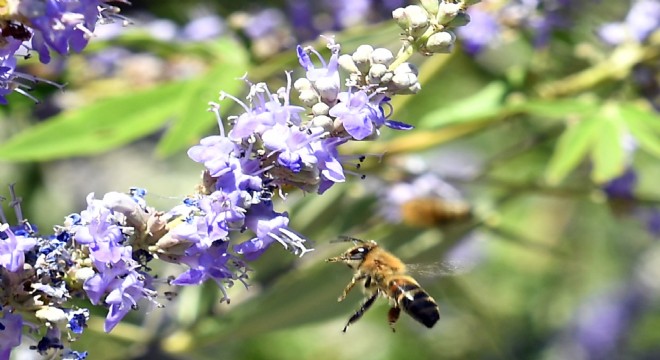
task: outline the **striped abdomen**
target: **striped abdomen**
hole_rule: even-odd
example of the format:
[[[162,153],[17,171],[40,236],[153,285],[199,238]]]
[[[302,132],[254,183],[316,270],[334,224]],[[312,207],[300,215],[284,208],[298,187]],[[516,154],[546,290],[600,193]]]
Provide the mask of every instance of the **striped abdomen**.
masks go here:
[[[388,283],[390,294],[397,304],[402,309],[413,318],[429,328],[433,327],[440,317],[438,305],[432,297],[413,280],[406,277],[392,280]]]

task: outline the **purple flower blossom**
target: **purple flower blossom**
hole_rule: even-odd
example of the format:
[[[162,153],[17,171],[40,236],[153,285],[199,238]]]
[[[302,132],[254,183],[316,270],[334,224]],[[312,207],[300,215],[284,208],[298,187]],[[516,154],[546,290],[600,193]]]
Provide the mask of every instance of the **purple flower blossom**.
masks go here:
[[[266,203],[262,203],[252,206],[246,218],[246,227],[255,233],[256,237],[242,243],[234,246],[235,253],[242,254],[248,260],[253,260],[263,253],[270,245],[276,241],[280,243],[285,249],[289,249],[296,254],[301,256],[309,250],[302,246],[302,238],[287,227],[289,221],[287,213],[278,213],[274,211],[270,202]]]
[[[616,22],[605,24],[598,30],[598,34],[603,41],[611,45],[617,45],[630,40],[638,42],[643,42],[652,33],[660,28],[660,2],[653,0],[641,0],[635,2],[632,6],[624,21],[625,22]]]
[[[493,45],[500,35],[500,26],[495,15],[479,8],[470,8],[467,12],[470,17],[470,22],[467,26],[459,28],[457,32],[460,37],[463,41],[464,48],[467,53],[471,55],[476,55],[488,47]]]
[[[14,272],[21,271],[25,262],[25,253],[30,250],[36,245],[37,241],[35,238],[28,237],[14,234],[9,225],[0,223],[0,265],[9,271]]]
[[[152,297],[155,292],[151,289],[147,288],[147,283],[143,280],[145,276],[134,271],[131,271],[121,278],[116,280],[116,283],[106,297],[105,302],[110,308],[105,323],[104,330],[109,333],[127,313],[131,310],[137,309],[138,301],[146,297]]]
[[[0,331],[0,359],[9,359],[11,349],[21,344],[23,321],[22,317],[20,315],[14,314],[8,311],[8,308],[0,308]]]
[[[71,231],[74,235],[77,242],[88,245],[94,260],[103,263],[115,263],[119,261],[123,253],[122,244],[124,240],[124,236],[121,229],[114,218],[110,210],[103,205],[100,200],[95,200],[93,192],[87,197],[88,209],[80,213],[81,223],[73,227]]]
[[[66,54],[71,50],[78,52],[84,48],[93,32],[100,14],[99,8],[104,2],[100,0],[75,1],[47,0],[43,11],[37,11],[28,15],[32,26],[36,30],[32,39],[32,46],[39,54],[41,63],[50,63],[50,49],[62,54]]]
[[[610,181],[603,186],[603,191],[604,190],[608,197],[612,198],[623,199],[632,199],[634,196],[634,188],[637,183],[637,176],[633,168],[629,167],[622,175]]]
[[[345,129],[351,136],[357,140],[361,140],[371,135],[375,131],[375,125],[384,124],[384,118],[379,108],[371,103],[367,94],[363,91],[358,91],[354,93],[343,92],[338,95],[338,104],[331,108],[329,114],[341,121]]]

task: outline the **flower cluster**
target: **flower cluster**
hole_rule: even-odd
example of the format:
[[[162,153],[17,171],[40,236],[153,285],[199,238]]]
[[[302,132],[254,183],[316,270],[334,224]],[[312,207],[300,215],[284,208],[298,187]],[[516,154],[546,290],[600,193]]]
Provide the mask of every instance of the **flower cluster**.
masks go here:
[[[552,0],[519,0],[509,1],[487,0],[467,10],[472,22],[469,27],[459,29],[458,35],[462,39],[465,51],[469,54],[475,55],[489,48],[495,47],[506,35],[508,29],[523,29],[533,34],[533,42],[535,47],[542,47],[547,45],[553,32],[566,28],[570,25],[573,14],[579,14],[579,10],[583,5],[581,1]]]
[[[18,225],[11,227],[6,217],[0,213],[0,306],[0,355],[7,355],[21,342],[22,330],[25,326],[38,344],[33,348],[43,354],[59,353],[69,360],[83,358],[87,355],[66,349],[65,340],[72,340],[84,330],[89,315],[87,309],[69,305],[71,298],[85,298],[108,309],[104,330],[111,331],[125,315],[143,303],[158,307],[155,276],[151,274],[150,262],[156,259],[185,266],[185,271],[169,280],[169,284],[178,286],[197,285],[210,279],[217,283],[228,304],[229,298],[226,289],[238,281],[247,286],[248,270],[247,262],[256,259],[276,242],[294,254],[301,256],[310,251],[305,238],[289,227],[288,213],[275,211],[274,198],[278,195],[283,198],[292,187],[321,194],[350,175],[358,175],[345,167],[359,165],[365,156],[350,157],[339,155],[338,147],[349,142],[377,139],[383,126],[398,130],[409,130],[412,126],[390,119],[390,99],[395,95],[417,93],[420,89],[416,67],[405,61],[416,51],[426,55],[450,50],[455,39],[453,28],[467,24],[466,3],[423,1],[423,7],[396,8],[393,15],[406,34],[402,48],[396,56],[390,50],[363,45],[351,54],[342,54],[340,45],[328,39],[329,60],[312,48],[297,47],[297,54],[304,75],[294,80],[293,73],[287,73],[287,85],[273,92],[263,83],[247,83],[250,89],[246,102],[223,92],[220,99],[231,99],[243,108],[242,113],[222,119],[219,104],[212,103],[211,108],[219,124],[220,134],[207,137],[188,150],[189,158],[206,166],[198,190],[169,211],[158,211],[146,204],[144,189],[134,188],[128,193],[109,192],[98,199],[91,193],[87,198],[87,208],[79,213],[69,215],[61,226],[55,226],[53,235],[43,236],[23,218],[18,200],[11,189]],[[49,48],[56,51],[81,50],[98,17],[108,10],[103,1],[80,2],[51,0],[42,8],[36,7],[29,13],[60,17],[49,22],[43,19],[29,23],[36,29],[32,46],[46,62]],[[246,241],[233,241],[247,231],[252,234]],[[291,93],[295,88],[300,105],[295,105]]]
[[[85,47],[92,35],[98,21],[107,22],[116,19],[124,20],[118,14],[119,8],[106,4],[106,0],[18,0],[16,1],[3,1],[0,8],[0,103],[7,104],[5,96],[14,91],[29,96],[25,91],[30,87],[21,80],[34,82],[43,80],[16,71],[16,57],[19,50],[24,50],[28,57],[30,51],[37,51],[41,63],[50,63],[52,52],[64,55],[72,51],[79,52]]]

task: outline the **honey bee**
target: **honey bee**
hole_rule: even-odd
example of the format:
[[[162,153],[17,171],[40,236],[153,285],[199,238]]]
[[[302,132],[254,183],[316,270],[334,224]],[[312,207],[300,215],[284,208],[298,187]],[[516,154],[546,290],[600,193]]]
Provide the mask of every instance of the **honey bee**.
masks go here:
[[[349,319],[343,330],[345,333],[349,325],[359,320],[363,315],[373,304],[379,295],[389,300],[391,305],[388,315],[388,319],[391,330],[395,331],[394,325],[400,317],[401,308],[414,319],[429,328],[433,327],[440,317],[438,305],[432,297],[418,284],[416,280],[407,274],[405,264],[395,256],[382,248],[373,240],[366,241],[359,239],[347,237],[341,237],[338,241],[352,241],[356,245],[339,256],[327,259],[326,262],[343,262],[356,272],[338,300],[339,302],[343,301],[352,288],[362,280],[368,297],[361,306]]]
[[[400,217],[405,224],[416,227],[432,227],[469,218],[471,215],[471,209],[469,203],[457,200],[446,200],[439,198],[417,198],[406,201],[400,205]]]

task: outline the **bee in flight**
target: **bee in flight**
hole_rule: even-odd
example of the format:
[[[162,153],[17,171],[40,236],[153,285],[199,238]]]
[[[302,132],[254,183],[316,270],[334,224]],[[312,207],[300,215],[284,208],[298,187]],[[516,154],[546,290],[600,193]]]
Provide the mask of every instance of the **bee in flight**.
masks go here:
[[[348,326],[359,320],[372,305],[379,295],[388,299],[391,305],[388,315],[389,324],[393,331],[402,309],[414,319],[429,328],[433,327],[440,317],[438,305],[435,301],[411,276],[407,275],[405,264],[395,256],[382,248],[373,240],[366,241],[348,237],[341,237],[338,241],[352,241],[356,245],[339,256],[327,259],[326,262],[341,262],[346,264],[355,271],[353,277],[338,299],[339,302],[343,301],[352,288],[362,280],[368,297],[361,306],[349,319],[342,332],[346,332]]]

